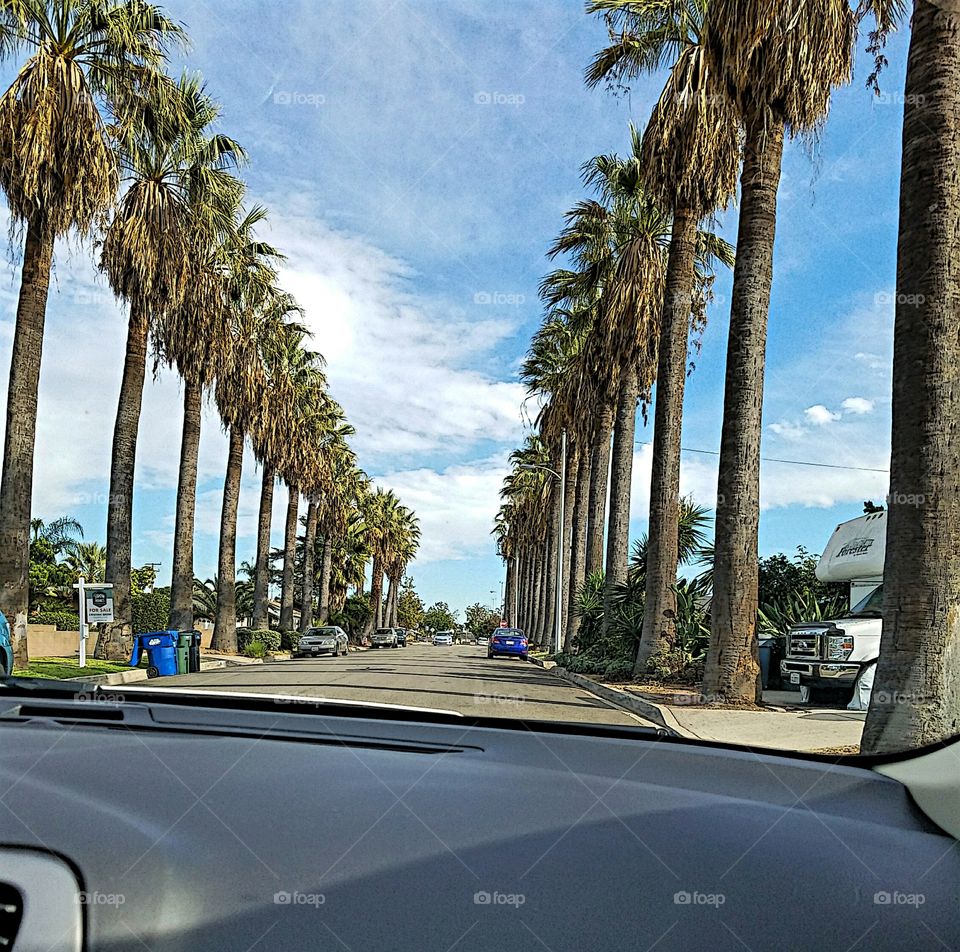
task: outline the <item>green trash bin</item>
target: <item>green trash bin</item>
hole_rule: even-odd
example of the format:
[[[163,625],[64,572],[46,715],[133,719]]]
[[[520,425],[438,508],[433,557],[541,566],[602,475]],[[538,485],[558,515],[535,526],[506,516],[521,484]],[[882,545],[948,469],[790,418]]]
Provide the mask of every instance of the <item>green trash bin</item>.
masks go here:
[[[177,659],[177,673],[182,675],[190,672],[189,658],[192,632],[188,631],[178,633],[176,653]]]

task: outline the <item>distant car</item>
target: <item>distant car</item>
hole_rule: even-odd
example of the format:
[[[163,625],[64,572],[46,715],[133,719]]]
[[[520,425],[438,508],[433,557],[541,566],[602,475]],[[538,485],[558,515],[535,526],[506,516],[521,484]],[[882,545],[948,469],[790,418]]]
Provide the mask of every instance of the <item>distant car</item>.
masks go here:
[[[397,637],[397,643],[398,647],[406,647],[407,643],[407,634],[406,630],[402,629],[396,629]]]
[[[342,629],[336,626],[329,626],[317,628],[309,628],[299,638],[295,657],[314,657],[324,654],[330,654],[335,657],[348,652],[348,637]]]
[[[486,646],[489,641],[488,637],[482,636],[477,636],[474,641],[474,644],[480,646]]]
[[[11,637],[8,623],[2,612],[0,612],[0,677],[4,677],[10,675],[13,668],[13,654]]]
[[[378,628],[371,637],[371,647],[376,648],[386,647],[393,648],[398,647],[397,629],[391,628]]]
[[[453,632],[449,631],[445,632],[437,632],[433,637],[433,644],[436,646],[453,646]]]
[[[518,629],[502,628],[496,630],[489,639],[487,657],[492,659],[498,656],[516,656],[523,660],[528,660],[528,641],[523,632]]]

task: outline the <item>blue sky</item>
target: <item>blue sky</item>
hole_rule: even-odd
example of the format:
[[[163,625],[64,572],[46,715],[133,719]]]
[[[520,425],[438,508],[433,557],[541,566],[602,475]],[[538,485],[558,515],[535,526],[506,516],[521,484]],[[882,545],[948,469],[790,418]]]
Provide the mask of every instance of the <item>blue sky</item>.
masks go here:
[[[628,121],[645,122],[662,79],[643,80],[622,97],[582,86],[582,69],[605,40],[605,29],[576,2],[329,2],[167,4],[188,28],[194,44],[183,64],[200,71],[224,108],[222,128],[247,146],[250,196],[271,208],[268,238],[288,254],[282,280],[304,306],[317,348],[326,355],[332,391],[354,423],[361,466],[418,510],[423,526],[423,551],[412,571],[423,598],[461,608],[472,601],[497,602],[502,574],[489,533],[509,452],[524,436],[518,366],[540,316],[536,285],[551,265],[543,255],[569,207],[582,196],[578,167],[593,155],[628,148]],[[788,144],[781,187],[764,414],[764,456],[876,469],[887,468],[900,133],[906,34],[893,38],[879,101],[863,87],[870,63],[861,52],[854,83],[836,93],[830,120],[816,138]],[[125,316],[96,274],[91,248],[74,242],[58,245],[41,384],[34,511],[47,519],[66,512],[81,518],[89,538],[104,539],[110,444],[125,336]],[[885,473],[764,463],[760,552],[789,551],[799,544],[820,552],[833,526],[887,492]],[[134,562],[159,561],[161,579],[169,578],[182,394],[175,377],[163,374],[147,387],[138,459]],[[713,451],[719,443],[730,278],[722,274],[687,394],[684,446]],[[226,443],[210,410],[202,439],[198,510],[197,575],[213,575]],[[682,487],[708,506],[715,496],[716,457],[690,452],[684,456]],[[238,559],[252,558],[259,473],[248,455],[241,498]],[[651,435],[640,419],[632,530],[645,529]],[[0,366],[8,366],[19,271],[13,260],[0,289]],[[727,238],[736,239],[735,208],[721,222]],[[274,522],[275,544],[281,539],[281,492]]]

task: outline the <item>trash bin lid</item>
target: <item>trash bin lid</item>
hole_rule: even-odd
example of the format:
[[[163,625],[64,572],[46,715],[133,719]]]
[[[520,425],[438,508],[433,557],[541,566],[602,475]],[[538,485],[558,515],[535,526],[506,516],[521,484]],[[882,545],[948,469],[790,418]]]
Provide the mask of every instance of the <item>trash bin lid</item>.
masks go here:
[[[177,643],[177,633],[170,631],[155,631],[157,632],[142,633],[137,636],[140,640],[141,645],[148,648],[165,647],[174,647]]]

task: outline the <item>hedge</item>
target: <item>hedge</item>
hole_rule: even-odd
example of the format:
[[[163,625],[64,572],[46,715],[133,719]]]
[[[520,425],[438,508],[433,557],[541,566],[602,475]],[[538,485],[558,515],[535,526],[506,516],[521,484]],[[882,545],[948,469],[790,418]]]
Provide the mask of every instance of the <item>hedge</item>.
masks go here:
[[[247,646],[255,642],[260,642],[268,652],[280,651],[281,647],[281,634],[275,631],[240,628],[237,632],[239,651],[243,653]]]
[[[40,625],[55,625],[58,631],[79,631],[80,621],[78,613],[66,611],[48,611],[38,613],[29,617],[28,623]]]
[[[143,593],[132,595],[131,600],[133,630],[135,634],[166,630],[169,622],[170,604],[170,598],[169,591],[155,591],[150,593]]]

